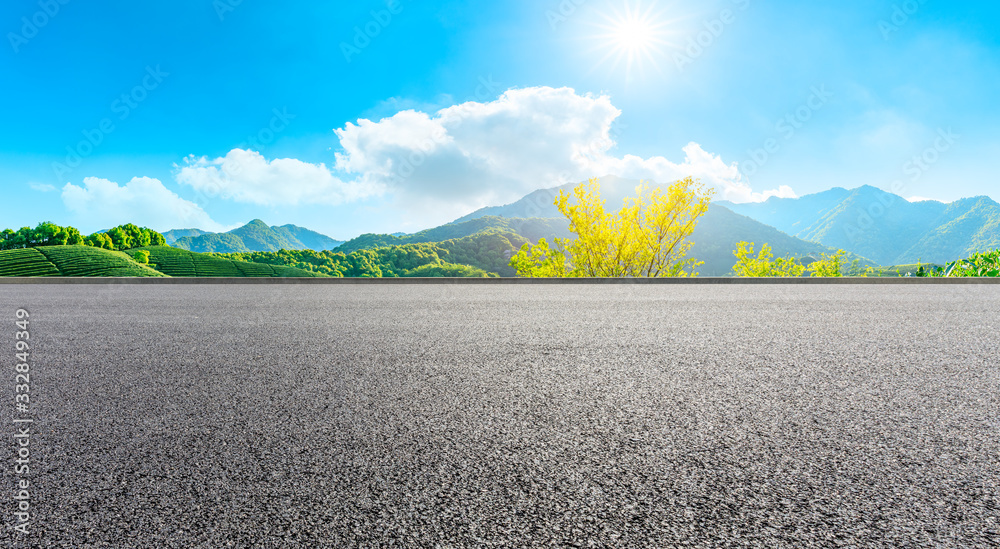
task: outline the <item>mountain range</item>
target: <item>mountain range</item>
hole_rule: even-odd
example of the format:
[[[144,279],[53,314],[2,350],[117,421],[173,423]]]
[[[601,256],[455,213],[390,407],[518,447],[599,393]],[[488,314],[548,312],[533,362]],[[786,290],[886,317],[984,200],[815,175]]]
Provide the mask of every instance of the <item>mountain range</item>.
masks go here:
[[[764,243],[770,244],[773,254],[778,257],[791,256],[802,258],[817,258],[824,253],[831,254],[837,252],[834,248],[788,235],[775,228],[733,211],[721,205],[713,203],[700,221],[689,239],[694,243],[688,255],[705,263],[696,269],[702,276],[723,276],[729,274],[736,261],[733,252],[740,241],[754,242],[759,250]],[[561,186],[534,191],[517,201],[506,205],[482,208],[455,221],[451,225],[459,225],[486,217],[511,218],[514,222],[526,218],[541,218],[558,220],[561,232],[553,236],[568,237],[568,222],[555,206],[554,201],[560,190],[572,194],[572,189],[579,183],[570,183]],[[613,176],[606,176],[599,179],[601,196],[605,203],[606,210],[617,212],[626,196],[634,196],[636,188],[641,182]],[[864,265],[875,265],[858,254],[848,254],[848,260],[858,259]],[[528,239],[537,240],[531,236],[525,235]]]
[[[295,225],[270,226],[257,218],[244,226],[225,233],[214,233],[201,231],[197,229],[183,229],[173,230],[163,233],[167,244],[171,246],[196,252],[242,253],[246,252],[277,251],[282,249],[295,250],[309,249],[322,251],[334,249],[344,243],[321,234]]]
[[[722,201],[717,204],[801,239],[852,252],[884,265],[910,264],[919,261],[927,263],[947,263],[976,253],[1000,248],[1000,204],[985,196],[962,199],[948,204],[935,201],[910,202],[899,196],[868,185],[851,190],[839,188],[798,198],[771,198],[765,202],[738,204]]]
[[[887,266],[917,263],[946,263],[978,252],[1000,248],[1000,205],[986,196],[964,199],[948,204],[932,201],[912,202],[869,185],[850,190],[838,188],[797,198],[775,198],[759,203],[713,202],[690,238],[694,243],[689,255],[705,262],[698,270],[704,276],[721,276],[729,274],[735,259],[732,253],[739,241],[770,244],[775,257],[792,256],[805,260],[841,249],[848,251],[848,261],[858,259],[862,264]],[[535,191],[510,204],[482,208],[445,225],[412,234],[365,234],[345,242],[293,225],[271,227],[259,219],[227,233],[207,233],[194,228],[164,232],[168,245],[199,252],[234,252],[292,250],[333,250],[348,253],[359,250],[398,245],[441,242],[489,232],[535,241],[540,238],[569,237],[568,223],[553,204],[560,190],[571,193],[577,182]],[[600,177],[601,195],[608,210],[617,210],[626,196],[634,196],[638,181],[612,176]]]

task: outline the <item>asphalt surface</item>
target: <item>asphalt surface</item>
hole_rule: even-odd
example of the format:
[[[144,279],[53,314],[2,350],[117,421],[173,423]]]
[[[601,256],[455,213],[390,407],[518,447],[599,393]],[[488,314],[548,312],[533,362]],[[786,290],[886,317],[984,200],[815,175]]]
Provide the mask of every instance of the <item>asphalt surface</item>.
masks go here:
[[[4,374],[0,382],[0,429],[4,430],[2,547],[996,547],[1000,543],[1000,286],[35,286],[0,286]],[[14,456],[14,310],[29,309],[32,352],[30,535],[14,532]]]

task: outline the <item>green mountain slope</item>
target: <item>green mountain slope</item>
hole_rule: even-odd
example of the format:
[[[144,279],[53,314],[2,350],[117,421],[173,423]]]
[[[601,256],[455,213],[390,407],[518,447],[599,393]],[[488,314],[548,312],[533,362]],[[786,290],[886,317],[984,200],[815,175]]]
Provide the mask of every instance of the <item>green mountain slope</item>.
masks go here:
[[[786,199],[771,197],[767,201],[759,203],[746,203],[738,204],[727,201],[718,201],[714,203],[722,206],[791,235],[798,236],[808,228],[813,226],[831,211],[851,195],[851,191],[837,187],[830,190],[805,196],[795,199],[794,206]]]
[[[852,190],[838,189],[794,199],[773,198],[763,203],[753,204],[738,204],[722,203],[734,211],[783,230],[794,236],[856,253],[885,265],[925,262],[944,263],[996,248],[1000,242],[1000,205],[987,197],[977,197],[946,204],[934,201],[910,202],[899,196],[870,186],[863,186]]]
[[[294,277],[305,277],[309,278],[325,276],[315,273],[290,267],[237,261],[165,246],[140,248],[149,252],[150,256],[149,261],[151,267],[164,274],[173,277],[224,277],[247,278]]]
[[[910,203],[901,197],[870,186],[864,186],[852,191],[843,201],[821,218],[796,235],[802,239],[822,243],[832,247],[846,249],[884,264],[915,262],[918,258],[901,257],[901,243],[912,242],[915,235],[924,234],[932,229],[934,220],[944,208],[944,204],[937,202]]]
[[[917,257],[925,262],[943,262],[966,257],[1000,248],[1000,205],[987,197],[975,197],[954,202],[948,205],[944,212],[933,221],[934,229],[925,233],[921,239],[898,257],[904,258]]]
[[[773,255],[777,257],[791,256],[802,259],[809,258],[804,262],[810,262],[814,259],[819,259],[821,253],[832,254],[838,250],[823,245],[793,237],[785,233],[716,204],[712,204],[699,222],[690,239],[693,243],[689,256],[705,262],[696,270],[702,276],[726,276],[730,274],[733,266],[737,261],[733,253],[740,241],[754,242],[758,251],[764,243],[771,245]],[[848,262],[858,259],[863,265],[869,266],[875,263],[850,253],[847,257]]]
[[[20,276],[24,277],[47,276],[86,277],[163,277],[162,273],[138,263],[125,253],[84,246],[49,246],[36,248],[0,251],[0,276]]]
[[[318,252],[335,248],[343,243],[316,232],[292,225],[278,226],[271,227],[257,218],[244,226],[225,233],[205,233],[177,237],[171,246],[196,252],[241,253],[259,251],[275,251],[283,249],[296,250],[312,249]],[[165,232],[173,237],[191,229]]]
[[[463,238],[485,232],[494,231],[504,233],[513,233],[534,242],[543,237],[550,238],[554,235],[565,237],[569,235],[565,218],[551,219],[532,218],[527,219],[486,216],[448,224],[409,235],[397,236],[382,234],[365,234],[349,241],[334,250],[338,252],[347,253],[362,249],[373,249],[381,247],[423,243],[434,243]]]
[[[345,254],[328,250],[320,252],[309,250],[283,250],[276,252],[255,252],[231,254],[224,254],[225,258],[240,261],[246,261],[274,266],[290,266],[334,277],[370,278],[423,277],[493,277],[498,276],[468,264],[458,264],[448,261],[451,253],[435,244],[421,243],[361,250]],[[474,241],[476,248],[473,252],[479,254],[490,246]]]

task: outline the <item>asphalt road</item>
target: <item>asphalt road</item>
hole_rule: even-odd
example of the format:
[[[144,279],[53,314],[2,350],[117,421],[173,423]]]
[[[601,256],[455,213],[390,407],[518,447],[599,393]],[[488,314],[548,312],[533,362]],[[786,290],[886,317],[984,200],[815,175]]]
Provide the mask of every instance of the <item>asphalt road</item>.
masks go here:
[[[1,546],[68,547],[994,547],[1000,544],[1000,286],[106,286],[0,286],[4,374],[0,384],[0,427],[4,434]],[[14,416],[14,310],[29,310],[31,351],[30,535],[15,532]]]

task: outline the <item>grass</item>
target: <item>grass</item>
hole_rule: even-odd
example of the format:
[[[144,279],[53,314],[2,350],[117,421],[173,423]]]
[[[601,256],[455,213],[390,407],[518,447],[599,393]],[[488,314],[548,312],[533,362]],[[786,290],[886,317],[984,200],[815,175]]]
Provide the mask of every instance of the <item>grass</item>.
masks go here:
[[[881,277],[893,278],[911,276],[916,276],[917,272],[921,266],[926,270],[931,270],[937,268],[945,268],[946,266],[938,264],[925,264],[907,264],[876,268],[875,273],[867,275],[871,277],[880,277],[879,272],[880,269],[884,271]]]
[[[240,278],[255,277],[259,278],[280,277],[320,277],[324,275],[290,267],[242,262],[165,246],[152,247],[140,248],[149,252],[150,256],[149,261],[151,267],[169,276],[176,277],[225,277]]]

